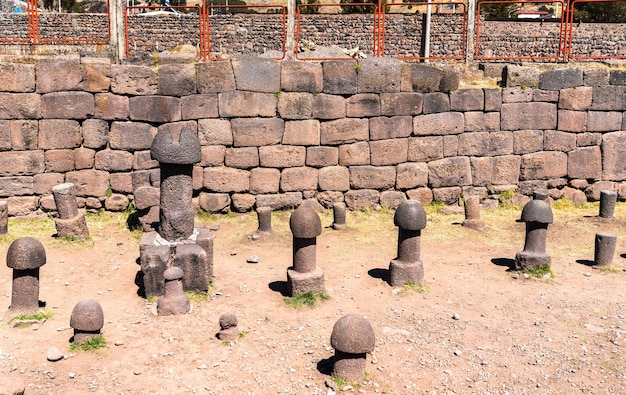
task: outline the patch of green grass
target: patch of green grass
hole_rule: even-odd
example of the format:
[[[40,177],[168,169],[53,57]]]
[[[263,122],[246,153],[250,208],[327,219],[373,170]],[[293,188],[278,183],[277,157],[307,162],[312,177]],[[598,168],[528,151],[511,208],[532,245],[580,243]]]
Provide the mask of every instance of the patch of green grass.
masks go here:
[[[221,342],[221,345],[226,346],[230,346],[231,344],[231,342],[227,340],[225,340]]]
[[[192,291],[184,291],[185,294],[191,303],[200,303],[206,301],[209,297],[210,294],[208,292]]]
[[[103,335],[97,335],[81,343],[72,343],[70,346],[70,351],[73,352],[83,351],[92,352],[96,352],[104,348],[106,348],[107,342]]]
[[[54,313],[45,310],[41,310],[34,313],[28,314],[21,313],[14,316],[9,320],[9,323],[16,321],[31,321],[29,320],[41,321],[49,319],[53,317]]]
[[[205,224],[214,223],[218,221],[218,215],[209,212],[199,208],[196,214],[199,221]]]
[[[74,236],[62,236],[57,239],[57,242],[61,244],[70,244],[73,246],[78,246],[82,247],[87,248],[93,247],[95,243],[92,237],[88,236],[84,238],[78,238]]]
[[[426,293],[426,290],[423,284],[416,284],[413,282],[408,282],[403,285],[401,289],[398,293],[401,296],[407,296],[412,293],[415,292],[422,294]]]
[[[149,303],[156,303],[158,299],[158,296],[154,295],[151,295],[147,297],[148,304]]]
[[[356,63],[355,66],[355,70],[357,73],[357,74],[361,71],[361,67],[359,63]]]
[[[424,207],[426,214],[429,215],[437,214],[441,212],[445,206],[445,202],[438,202],[434,201],[429,204],[425,206]]]
[[[290,307],[295,308],[301,308],[305,306],[309,307],[313,307],[319,302],[328,300],[329,296],[325,293],[317,294],[311,291],[299,293],[291,297],[286,297],[283,299],[285,304]]]
[[[334,381],[340,391],[347,386],[350,386],[354,388],[360,388],[362,385],[362,383],[352,381],[336,376],[332,376],[333,383]]]
[[[239,331],[237,337],[238,335],[238,339],[242,339],[246,336],[245,332],[241,331]]]
[[[598,266],[597,268],[600,272],[605,273],[620,273],[625,271],[624,267],[610,265],[606,265],[604,266]]]
[[[550,265],[546,265],[533,269],[525,269],[514,271],[521,274],[526,274],[532,277],[541,279],[545,277],[543,276],[549,275],[550,279],[554,277],[554,274],[552,270]]]

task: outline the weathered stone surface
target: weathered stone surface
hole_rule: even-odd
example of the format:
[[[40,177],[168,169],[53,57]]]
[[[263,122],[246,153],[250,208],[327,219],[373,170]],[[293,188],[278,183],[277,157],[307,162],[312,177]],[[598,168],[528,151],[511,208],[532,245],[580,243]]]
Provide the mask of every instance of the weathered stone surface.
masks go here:
[[[236,89],[235,80],[233,69],[229,60],[222,61],[202,62],[197,64],[197,70],[198,76],[197,87],[199,93],[217,93],[221,92],[232,91]]]
[[[614,193],[614,189],[616,188],[616,184],[611,181],[597,181],[592,184],[584,190],[588,202],[589,201],[601,201],[602,191],[606,191],[609,193]]]
[[[201,150],[202,152],[202,159],[198,164],[203,167],[212,166],[220,166],[224,164],[225,155],[226,147],[221,145],[212,145],[210,146],[202,146]]]
[[[160,189],[156,187],[145,185],[134,189],[133,193],[134,195],[134,203],[135,207],[139,210],[143,210],[147,208],[159,205],[160,199]]]
[[[558,131],[544,131],[543,136],[544,144],[543,149],[547,151],[563,151],[565,152],[570,151],[576,147],[576,134]]]
[[[591,110],[606,111],[624,111],[626,108],[625,86],[599,86],[593,88],[592,101],[590,108]]]
[[[302,120],[298,121],[286,121],[282,143],[286,145],[300,145],[304,146],[319,145],[320,141],[320,122],[317,120]]]
[[[4,124],[0,124],[0,127],[5,128],[4,133],[8,133],[9,136],[4,135],[7,150],[12,150],[16,151],[21,150],[36,150],[38,147],[38,135],[39,125],[37,121],[33,120],[15,120],[11,121],[4,121]]]
[[[284,168],[300,166],[304,166],[306,157],[306,148],[301,146],[271,145],[273,146],[267,146],[259,147],[260,166],[265,167]]]
[[[458,150],[458,135],[446,135],[448,136],[443,136],[443,151],[444,157],[450,157],[457,156]]]
[[[250,171],[250,192],[254,194],[266,194],[277,193],[279,189],[281,175],[279,169],[271,168],[255,168]]]
[[[27,216],[32,213],[37,209],[39,198],[35,196],[15,196],[7,198],[8,206],[8,215],[18,217],[23,216]]]
[[[228,168],[229,167],[211,167],[204,169],[204,187],[213,192],[248,192],[250,185],[250,172],[244,170]]]
[[[489,153],[494,156],[499,155],[506,155],[514,153],[513,152],[514,143],[513,132],[501,131],[499,132],[493,132],[489,133]]]
[[[231,195],[232,201],[232,206],[235,212],[245,212],[250,211],[255,204],[256,200],[255,196],[250,194],[242,194],[236,193]]]
[[[550,102],[557,103],[559,100],[559,91],[546,90],[538,89],[534,89],[533,92],[533,96],[532,101],[539,102]]]
[[[358,63],[360,68],[357,74],[357,92],[364,93],[372,92],[376,93],[389,92],[399,92],[401,84],[401,64],[399,60],[395,58],[369,58],[365,59],[360,59]]]
[[[448,205],[454,205],[458,204],[461,198],[462,189],[459,187],[444,187],[442,188],[433,188],[432,190],[433,196],[433,200],[438,202],[442,202]]]
[[[483,132],[500,131],[500,117],[499,113],[495,112],[464,112],[464,123],[466,132]]]
[[[538,68],[525,66],[507,65],[504,74],[504,82],[506,87],[516,86],[537,87],[539,82],[539,77],[541,72]]]
[[[533,90],[519,87],[509,87],[503,89],[502,94],[502,103],[512,103],[531,102],[533,98]]]
[[[277,99],[274,94],[242,91],[231,91],[218,94],[219,112],[220,116],[228,118],[235,117],[272,117],[276,115]]]
[[[419,201],[423,205],[427,205],[433,202],[433,194],[430,188],[424,187],[413,189],[406,191],[407,197],[411,200]]]
[[[491,181],[493,170],[493,158],[485,157],[471,157],[470,162],[473,186],[483,186],[492,185]]]
[[[331,94],[343,94],[345,95],[357,93],[357,78],[356,61],[326,61],[322,63],[323,69],[323,92]]]
[[[94,98],[92,94],[85,92],[55,92],[41,95],[41,109],[43,118],[62,119],[85,119],[91,117],[94,113],[95,109]]]
[[[472,183],[470,160],[466,157],[455,157],[453,158],[447,158],[434,161],[428,163],[429,171],[429,180],[431,187],[435,188],[464,185],[471,185]]]
[[[402,163],[397,166],[396,188],[404,190],[427,186],[428,182],[429,169],[427,163]]]
[[[233,145],[233,134],[231,128],[231,122],[227,120],[217,119],[200,119],[198,122],[198,135],[201,145]]]
[[[127,209],[130,201],[125,195],[115,193],[110,196],[106,197],[104,204],[104,206],[107,211],[118,212],[125,211],[123,210]]]
[[[90,196],[101,197],[105,196],[109,187],[109,172],[97,170],[92,170],[82,170],[66,173],[66,182],[74,184],[76,187],[76,196]]]
[[[181,98],[181,114],[183,120],[209,118],[215,118],[219,116],[218,105],[218,96],[215,94],[198,94],[196,95],[185,96]]]
[[[259,166],[259,155],[257,147],[244,147],[242,148],[229,148],[225,150],[224,164],[229,167],[237,168],[242,169],[248,169]]]
[[[232,133],[233,137],[233,144],[235,147],[258,146],[263,146],[267,145],[278,144],[282,141],[284,129],[284,120],[277,118],[236,118],[231,120]]]
[[[559,97],[558,108],[564,110],[583,111],[587,110],[591,106],[593,89],[592,87],[579,87],[575,88],[561,89]]]
[[[135,151],[133,159],[133,169],[138,170],[144,170],[153,168],[158,167],[158,161],[154,160],[149,150],[143,151]]]
[[[311,118],[312,114],[313,101],[314,99],[313,94],[304,92],[282,92],[278,97],[278,102],[277,106],[280,117],[284,119],[306,119]]]
[[[354,95],[346,99],[346,116],[356,118],[378,116],[380,115],[380,100],[378,94],[365,94],[363,93]]]
[[[320,64],[297,61],[283,61],[281,64],[281,86],[283,91],[309,92],[312,93],[321,92],[323,87],[323,82],[322,67]]]
[[[621,130],[622,124],[622,112],[609,112],[589,111],[587,114],[587,118],[586,131],[591,132],[602,132],[617,131]]]
[[[415,92],[433,92],[438,91],[440,86],[443,70],[433,66],[428,66],[417,63],[406,63],[408,64],[403,64],[408,78],[410,82],[411,90]]]
[[[81,65],[83,85],[83,89],[88,92],[106,92],[109,90],[111,83],[111,63],[110,59],[96,58],[81,58]]]
[[[501,116],[501,128],[504,130],[514,130],[533,129],[537,130],[556,129],[557,123],[557,116],[556,105],[552,103],[540,103],[506,103],[502,105]]]
[[[460,73],[452,67],[444,67],[443,72],[439,86],[439,90],[442,92],[449,93],[455,91],[459,89],[460,79]]]
[[[350,172],[347,167],[339,166],[328,166],[330,167],[325,167],[319,170],[319,188],[324,191],[347,191],[350,187]]]
[[[497,156],[493,158],[492,166],[491,184],[496,185],[512,185],[517,183],[520,177],[520,171],[521,157],[516,155],[507,155],[503,156]]]
[[[118,150],[134,151],[150,149],[154,138],[157,133],[157,128],[149,124],[137,122],[113,122],[111,125],[111,129],[109,135],[110,148]]]
[[[520,175],[520,180],[543,180],[567,176],[567,154],[562,152],[550,151],[545,151],[543,152],[539,152],[527,154],[522,156],[521,170]]]
[[[287,192],[311,190],[317,190],[318,184],[318,170],[310,167],[291,167],[283,170],[281,174],[280,188],[281,192]]]
[[[396,173],[395,167],[387,166],[382,167],[370,166],[353,166],[349,168],[350,176],[350,186],[354,189],[389,189],[395,187]]]
[[[112,191],[120,193],[130,194],[133,192],[132,187],[132,173],[115,173],[110,175],[110,182]]]
[[[87,148],[99,149],[105,147],[108,142],[109,125],[107,121],[96,119],[88,119],[83,122],[82,126],[83,146]]]
[[[568,153],[567,170],[567,175],[569,178],[592,179],[600,179],[602,175],[602,160],[600,147],[597,146],[593,147],[586,147],[578,148]]]
[[[489,151],[489,132],[477,132],[475,133],[464,133],[458,136],[458,155],[463,156],[481,156],[486,155]]]
[[[626,180],[626,144],[623,143],[626,141],[626,132],[622,131],[604,134],[602,144],[603,161],[602,165],[603,171],[603,179],[608,180],[619,181]]]
[[[182,117],[179,98],[162,96],[138,96],[129,98],[129,107],[130,119],[134,120],[158,123],[175,122],[180,121]]]
[[[465,112],[470,111],[483,111],[484,107],[484,90],[475,88],[473,89],[460,89],[451,93],[450,96],[450,107],[451,111],[461,111]]]
[[[543,142],[543,135],[542,131],[538,130],[522,130],[513,132],[513,154],[524,154],[541,151],[543,150],[544,143]]]
[[[457,112],[448,112],[446,113],[419,115],[413,118],[413,134],[417,136],[434,135],[439,135],[458,134],[464,132],[464,118],[463,113]]]
[[[26,385],[24,381],[20,378],[16,377],[12,377],[4,376],[0,385],[0,394],[5,395],[24,395],[26,389]]]
[[[105,149],[107,150],[98,151],[95,156],[95,168],[98,170],[103,170],[111,172],[127,171],[132,169],[133,163],[133,155],[132,153],[120,150],[113,150]]]
[[[35,88],[35,66],[33,65],[16,63],[2,62],[0,65],[0,84],[5,92],[17,92],[19,93],[34,92]]]
[[[377,117],[369,119],[370,140],[378,140],[400,138],[410,136],[413,130],[412,117],[410,116],[394,116],[390,117]]]
[[[8,152],[0,152],[0,176],[8,176],[31,175],[42,173],[45,171],[45,164],[44,151],[10,151]]]
[[[75,148],[81,145],[82,139],[79,122],[73,120],[53,119],[39,121],[39,125],[38,144],[39,148],[44,149],[64,149]]]
[[[423,95],[423,99],[422,114],[429,114],[449,112],[450,110],[450,100],[448,95],[444,93],[440,92],[436,92],[432,93],[427,93]]]
[[[199,204],[202,209],[208,212],[213,213],[226,213],[230,210],[231,200],[229,194],[225,193],[211,193],[201,192],[199,196]]]
[[[33,93],[0,93],[0,119],[37,119],[41,118],[41,99],[40,95]]]
[[[576,132],[582,132],[586,131],[587,127],[587,112],[583,111],[558,110],[558,129],[563,131]]]
[[[322,145],[335,145],[351,143],[362,141],[367,141],[369,137],[369,128],[368,119],[345,118],[332,121],[324,122],[321,123],[320,136],[320,141]]]
[[[163,64],[158,67],[157,93],[160,95],[181,97],[191,95],[197,93],[196,78],[196,68],[194,64]]]
[[[326,119],[338,119],[346,116],[346,105],[345,103],[346,99],[342,96],[326,94],[322,93],[314,96],[311,111],[314,118],[323,120]]]
[[[429,161],[443,158],[443,138],[440,136],[430,136],[428,137],[411,137],[408,141],[408,150],[407,159],[411,162],[427,162]]]
[[[127,96],[123,96],[110,93],[96,93],[94,100],[94,109],[95,117],[107,120],[124,120],[129,118],[129,99]]]
[[[401,139],[394,139],[371,141],[370,144],[371,164],[375,166],[381,166],[392,165],[402,163],[407,161],[408,149],[408,139],[405,138]]]
[[[586,68],[583,73],[583,78],[585,86],[591,87],[605,85],[609,85],[609,72],[608,68],[604,67],[594,67],[592,68]]]
[[[345,166],[362,165],[370,165],[370,154],[369,143],[365,142],[361,142],[357,143],[344,145],[339,146],[339,165]]]
[[[82,75],[79,57],[69,57],[59,56],[49,58],[49,57],[38,59],[35,63],[37,79],[37,86],[36,91],[39,93],[44,93],[64,91],[72,91],[82,89]]]
[[[281,63],[270,59],[262,58],[256,56],[240,55],[231,59],[231,62],[235,77],[236,89],[244,91],[275,93],[280,91]]]
[[[153,67],[134,65],[111,65],[112,80],[111,81],[111,89],[112,93],[123,95],[153,95],[157,93],[157,78],[156,71]]]
[[[45,152],[45,164],[46,172],[57,172],[61,173],[74,170],[74,155],[73,150],[49,150]]]
[[[317,168],[329,166],[336,166],[338,163],[338,158],[339,152],[338,147],[315,146],[313,147],[307,147],[306,156],[306,165]]]
[[[583,86],[583,73],[581,69],[558,69],[556,70],[550,70],[542,72],[539,76],[539,89],[552,90],[558,91],[562,89]]]
[[[274,210],[284,209],[291,208],[295,208],[300,206],[302,202],[302,192],[288,192],[283,194],[257,195],[256,198],[256,203],[257,207],[261,207],[265,206],[270,207]]]
[[[502,94],[499,88],[484,88],[484,96],[485,104],[484,111],[489,112],[500,111],[502,104]]]
[[[5,197],[25,195],[31,195],[35,192],[34,183],[34,178],[30,176],[18,176],[14,177],[0,177],[0,196]]]
[[[626,72],[625,74],[623,70],[610,70],[609,77],[609,84],[612,85],[626,85]]]
[[[394,209],[401,205],[403,202],[407,201],[407,197],[403,192],[397,191],[383,191],[380,195],[380,204],[381,206]]]
[[[380,107],[381,115],[388,116],[411,116],[421,114],[422,112],[423,95],[421,93],[405,92],[399,92],[397,93],[382,93],[379,95],[380,99]]]
[[[182,165],[180,164],[195,164],[201,161],[201,146],[196,132],[190,128],[196,125],[192,122],[184,123],[164,124],[159,126],[157,133],[153,140],[150,150],[152,158],[162,163]]]
[[[375,209],[379,207],[380,194],[377,190],[369,189],[364,189],[360,190],[353,190],[349,191],[344,195],[347,208],[351,210],[358,210],[364,208],[368,208]]]
[[[34,175],[33,179],[34,187],[34,193],[40,195],[50,194],[52,189],[54,186],[64,182],[64,175],[59,173],[44,173]]]

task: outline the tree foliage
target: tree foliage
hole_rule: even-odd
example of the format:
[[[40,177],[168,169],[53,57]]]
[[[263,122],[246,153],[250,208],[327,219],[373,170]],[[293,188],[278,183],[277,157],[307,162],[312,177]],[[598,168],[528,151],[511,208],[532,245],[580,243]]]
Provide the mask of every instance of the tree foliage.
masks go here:
[[[487,18],[499,19],[506,18],[517,17],[513,15],[514,10],[519,7],[519,3],[512,2],[508,4],[482,4],[480,8],[481,12],[481,15]],[[482,1],[479,1],[478,4],[482,3]]]
[[[626,3],[620,2],[589,2],[585,3],[579,3],[575,4],[574,15],[575,20],[581,20],[585,22],[603,22],[622,23],[626,22]]]
[[[366,2],[370,4],[375,3],[374,1],[362,0],[340,0],[341,12],[344,14],[363,14],[367,13],[369,14],[373,14],[376,6],[370,5],[366,5]]]
[[[300,7],[300,13],[303,14],[318,14],[319,12],[319,7],[315,6],[311,7]],[[296,0],[296,7],[300,5],[305,5],[320,4],[319,0]]]

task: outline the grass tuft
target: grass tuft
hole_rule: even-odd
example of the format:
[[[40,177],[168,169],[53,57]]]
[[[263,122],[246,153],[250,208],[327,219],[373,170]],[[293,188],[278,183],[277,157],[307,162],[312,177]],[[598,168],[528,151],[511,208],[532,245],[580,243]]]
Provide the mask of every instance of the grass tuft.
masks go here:
[[[598,266],[597,268],[600,272],[605,273],[620,273],[626,271],[623,267],[610,265],[606,265],[604,266]]]
[[[185,294],[191,303],[200,303],[206,301],[209,297],[210,293],[206,292],[194,291],[184,291]]]
[[[30,321],[32,320],[37,321],[41,321],[45,320],[50,319],[54,316],[54,313],[45,310],[41,310],[35,313],[27,314],[22,313],[14,316],[9,320],[9,323],[16,321]]]
[[[286,305],[292,308],[301,308],[305,306],[310,307],[315,307],[318,302],[325,301],[329,299],[328,294],[324,293],[317,294],[311,291],[299,293],[291,297],[285,297],[283,300]]]
[[[402,287],[398,293],[398,295],[403,296],[407,296],[414,292],[416,292],[420,294],[422,294],[426,293],[426,290],[423,284],[416,284],[413,282],[406,282]]]
[[[550,265],[545,265],[534,269],[525,269],[514,271],[517,273],[530,275],[528,276],[540,279],[546,277],[544,276],[549,275],[550,278],[554,278],[554,274],[552,270]]]
[[[350,386],[354,388],[360,388],[362,385],[362,383],[348,380],[340,377],[336,376],[332,376],[333,383],[334,381],[340,391],[342,391],[346,386]]]
[[[98,335],[81,343],[72,343],[70,346],[70,351],[73,352],[83,351],[92,352],[96,352],[106,347],[107,343],[106,339],[102,335]]]
[[[441,212],[445,206],[445,202],[438,202],[434,201],[429,204],[425,206],[424,207],[426,214],[429,215],[437,214]]]

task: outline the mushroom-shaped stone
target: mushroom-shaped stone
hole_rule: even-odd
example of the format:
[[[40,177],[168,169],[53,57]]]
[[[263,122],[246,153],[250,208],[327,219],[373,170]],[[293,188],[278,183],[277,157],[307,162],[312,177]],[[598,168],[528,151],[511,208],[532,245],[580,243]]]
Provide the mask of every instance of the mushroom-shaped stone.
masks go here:
[[[238,321],[236,315],[229,313],[222,315],[219,320],[220,330],[216,336],[221,340],[229,341],[237,339],[239,334],[238,327],[237,329]]]
[[[320,235],[322,231],[321,221],[317,213],[311,208],[308,206],[302,205],[294,211],[290,218],[290,227],[294,238],[314,238]]]
[[[375,335],[372,327],[368,320],[361,316],[349,314],[341,318],[335,323],[331,336],[331,346],[335,349],[335,353],[333,373],[334,375],[350,381],[359,382],[363,381],[365,373],[366,355],[374,350],[375,344]]]
[[[164,271],[163,275],[165,283],[164,295],[161,296],[157,301],[157,312],[159,316],[166,315],[183,314],[190,311],[190,303],[188,298],[184,293],[182,280],[184,276],[184,271],[179,267],[173,266]]]
[[[104,318],[103,311],[99,303],[94,300],[83,300],[76,304],[71,314],[70,325],[74,330],[74,334],[73,343],[81,343],[99,334],[104,324]]]
[[[153,141],[151,148],[151,157],[161,163],[176,164],[193,164],[201,161],[201,147],[200,142],[197,136],[190,128],[183,127],[176,141],[170,130],[163,129],[158,132]]]
[[[546,201],[534,199],[527,203],[522,210],[521,219],[522,222],[535,222],[545,224],[549,224],[553,223],[553,214],[550,205]]]
[[[426,226],[427,219],[425,211],[422,205],[417,200],[407,200],[399,205],[394,216],[394,224],[403,229],[414,231],[424,229]]]
[[[32,237],[21,237],[12,242],[7,252],[7,266],[16,270],[23,270],[36,269],[42,266],[46,263],[46,254],[43,244],[38,240]]]

